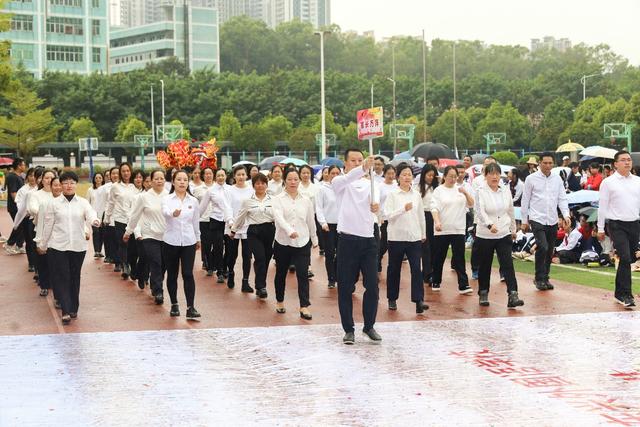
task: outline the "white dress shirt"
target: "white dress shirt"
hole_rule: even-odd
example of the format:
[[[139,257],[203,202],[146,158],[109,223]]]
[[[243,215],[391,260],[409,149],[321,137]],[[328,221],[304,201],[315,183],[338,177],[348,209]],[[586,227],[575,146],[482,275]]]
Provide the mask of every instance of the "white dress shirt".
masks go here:
[[[478,220],[476,231],[477,236],[484,239],[500,239],[512,233],[516,233],[516,227],[512,196],[511,197],[510,189],[504,186],[499,186],[497,191],[493,191],[488,185],[483,185],[478,191],[476,198],[475,212]],[[497,229],[497,233],[492,233],[488,227],[490,225],[495,225]]]
[[[131,211],[132,204],[136,195],[140,193],[140,190],[135,187],[133,183],[126,184],[119,182],[112,185],[110,191],[108,201],[105,213],[106,222],[118,222],[126,224],[129,219],[129,215]]]
[[[162,200],[169,193],[164,189],[159,193],[152,189],[142,193],[137,197],[132,208],[131,216],[126,229],[126,233],[130,235],[133,234],[144,239],[153,239],[159,241],[163,240],[166,227],[166,222],[165,217],[162,211]]]
[[[315,212],[315,198],[319,189],[318,185],[310,181],[306,187],[301,181],[298,188],[298,192],[304,196],[308,197],[311,201]]]
[[[231,217],[230,198],[226,184],[225,185],[221,185],[214,183],[205,194],[204,193],[199,205],[200,214],[202,214],[208,210],[210,218],[219,221],[227,222]]]
[[[332,181],[332,185],[337,199],[338,207],[339,205],[337,232],[362,237],[369,238],[373,237],[375,217],[372,215],[370,207],[371,203],[371,183],[368,179],[364,179],[366,172],[362,167],[356,167],[348,173],[344,175],[336,176]],[[379,186],[374,186],[377,191]]]
[[[239,212],[243,202],[251,197],[254,193],[253,187],[249,184],[245,184],[245,187],[241,188],[235,185],[228,188],[229,200],[226,216],[228,218],[224,234],[229,235],[232,227]],[[246,239],[247,236],[248,224],[245,224],[244,226],[236,230],[234,238],[239,239]]]
[[[38,189],[37,185],[32,185],[26,184],[18,190],[15,198],[15,202],[18,208],[18,210],[14,218],[13,227],[16,230],[28,214],[28,201],[31,194],[35,193]]]
[[[275,180],[270,180],[268,184],[268,187],[267,192],[272,196],[276,196],[280,194],[283,190],[284,188],[283,184],[285,183],[281,180],[280,182],[273,181]]]
[[[190,246],[195,244],[200,241],[199,212],[199,204],[196,198],[187,193],[182,201],[175,192],[164,196],[161,203],[162,211],[166,221],[166,228],[162,240],[166,243],[173,246]],[[179,209],[181,211],[178,217],[173,216],[174,211]]]
[[[87,236],[88,230],[87,225],[91,225],[98,220],[96,213],[87,200],[76,195],[69,201],[64,195],[51,200],[45,208],[42,217],[42,232],[37,243],[38,247],[42,250],[50,248],[60,251],[82,252],[87,250]]]
[[[110,189],[115,184],[111,182],[107,182],[97,190],[104,195],[105,201],[105,212],[102,217],[103,223],[110,226],[114,226],[113,218],[109,221],[107,221],[106,214],[106,207],[108,206],[111,196]]]
[[[604,231],[605,220],[634,221],[638,220],[640,212],[640,177],[630,174],[626,177],[616,172],[614,174],[604,179],[601,184],[599,190],[599,205],[597,225],[600,232]]]
[[[319,186],[319,190],[316,195],[315,202],[315,208],[317,220],[321,225],[330,224],[337,224],[338,220],[338,207],[334,190],[332,186],[329,182],[324,182]]]
[[[208,186],[203,182],[199,185],[193,185],[191,191],[198,201],[201,203],[205,195],[210,189],[214,185]],[[211,204],[207,204],[206,208],[205,208],[204,212],[200,211],[200,222],[209,222],[210,220],[211,208]]]
[[[384,208],[387,196],[392,192],[398,188],[398,183],[394,180],[391,184],[387,184],[383,181],[379,183],[376,180],[377,187],[379,188],[380,196],[380,208],[378,218],[384,221]]]
[[[96,213],[99,219],[102,219],[106,209],[107,201],[107,193],[101,189],[105,186],[103,185],[95,189],[92,187],[89,188],[87,194],[87,199]]]
[[[552,173],[546,177],[542,172],[538,171],[526,177],[521,203],[521,215],[523,224],[528,224],[531,220],[543,225],[551,226],[558,223],[558,218],[557,209],[560,208],[563,217],[569,219],[569,211],[564,184],[561,177]]]
[[[524,184],[522,180],[518,179],[518,180],[515,186],[515,193],[513,197],[514,202],[516,202],[520,200],[522,196],[524,189]]]
[[[303,247],[311,240],[314,247],[318,244],[317,239],[313,205],[310,199],[298,192],[297,196],[293,198],[285,191],[279,195],[273,198],[273,214],[276,228],[275,237],[275,241],[284,246],[289,246],[298,248]],[[294,232],[298,233],[298,238],[291,238],[290,236]]]
[[[234,221],[231,231],[235,233],[237,229],[248,229],[249,225],[254,225],[274,222],[273,212],[272,205],[273,207],[272,197],[268,194],[261,200],[254,194],[248,199],[244,200],[237,216]]]
[[[468,205],[465,195],[459,192],[457,185],[449,188],[442,184],[435,189],[432,196],[432,213],[438,212],[442,229],[441,231],[436,231],[434,225],[434,235],[464,235],[466,226],[466,213]]]
[[[389,241],[410,242],[420,241],[426,239],[426,226],[424,212],[422,205],[422,199],[418,191],[411,189],[408,192],[398,188],[388,194],[385,205],[383,217],[388,221],[387,230],[387,237]],[[406,203],[412,203],[412,207],[408,212],[405,208]]]
[[[576,249],[582,238],[582,234],[579,228],[575,227],[567,237],[566,235],[562,242],[556,249],[556,251],[572,251]]]
[[[40,211],[53,199],[53,194],[49,191],[45,191],[44,188],[37,191],[30,195],[27,201],[27,210],[35,225],[39,224],[38,223],[38,216]]]
[[[426,187],[424,198],[423,196],[422,198],[422,202],[423,210],[426,212],[431,212],[433,202],[432,200],[434,188],[430,186]],[[419,187],[420,186],[416,187],[417,191],[419,191]]]

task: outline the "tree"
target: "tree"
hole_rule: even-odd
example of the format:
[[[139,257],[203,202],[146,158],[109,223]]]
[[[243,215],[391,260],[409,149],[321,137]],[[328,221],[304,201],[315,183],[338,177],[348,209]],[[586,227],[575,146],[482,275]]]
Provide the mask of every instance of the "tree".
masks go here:
[[[182,135],[182,139],[186,139],[187,141],[191,141],[191,134],[189,130],[184,125],[180,120],[176,119],[173,119],[169,124],[169,125],[178,126],[182,126],[183,128]]]
[[[453,149],[454,147],[454,112],[451,110],[447,110],[439,117],[431,128],[431,133],[433,137],[433,142],[442,143]],[[473,130],[467,114],[463,111],[457,111],[456,124],[456,140],[457,148],[466,148],[470,147]]]
[[[602,128],[591,122],[581,121],[574,121],[559,137],[559,141],[568,141],[569,139],[584,146],[599,145],[602,139]]]
[[[252,123],[244,126],[242,128],[235,139],[233,147],[239,150],[244,150],[253,152],[260,151],[272,151],[275,147],[275,139],[269,129],[258,124]]]
[[[235,139],[238,135],[241,129],[241,125],[239,120],[235,117],[232,111],[229,110],[224,112],[220,118],[219,125],[219,139],[222,141],[235,141]]]
[[[152,132],[147,128],[145,123],[134,116],[130,115],[119,123],[116,137],[116,141],[121,142],[127,142],[134,143],[134,135],[148,135]]]
[[[275,141],[288,141],[289,138],[293,130],[293,124],[285,117],[281,115],[276,116],[269,116],[263,119],[260,125],[272,135]]]
[[[529,145],[531,137],[531,127],[527,119],[514,108],[511,103],[502,104],[502,103],[495,101],[487,111],[486,117],[479,122],[475,130],[474,141],[475,146],[484,146],[484,135],[488,133],[499,133],[503,132],[507,134],[507,138],[506,145],[500,148],[524,147]]]
[[[294,151],[312,151],[317,149],[315,141],[315,136],[316,132],[308,127],[300,127],[295,129],[291,135],[289,142],[289,148]]]
[[[573,120],[573,105],[569,100],[562,98],[558,98],[546,106],[544,112],[542,121],[538,129],[534,140],[531,147],[538,151],[543,151],[550,150],[567,141],[560,140],[560,136],[566,128],[572,124]]]
[[[68,129],[64,136],[64,140],[68,142],[75,142],[82,138],[93,137],[100,138],[99,133],[94,123],[90,118],[86,117],[79,117],[81,118],[72,119],[69,123]]]
[[[498,152],[494,152],[492,155],[500,165],[517,165],[519,160],[516,154],[510,151],[502,151]]]
[[[2,95],[10,105],[8,115],[0,116],[0,143],[15,150],[18,157],[33,153],[40,144],[55,140],[59,128],[56,126],[51,107],[40,108],[43,102],[36,94],[16,81],[12,81]]]

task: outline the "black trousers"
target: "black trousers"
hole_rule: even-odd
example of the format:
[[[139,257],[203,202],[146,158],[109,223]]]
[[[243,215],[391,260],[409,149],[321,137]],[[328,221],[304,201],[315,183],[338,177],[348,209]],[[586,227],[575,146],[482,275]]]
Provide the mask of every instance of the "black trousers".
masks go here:
[[[32,220],[26,217],[23,221],[23,226],[25,241],[25,247],[29,266],[36,268],[37,264],[37,260],[38,254],[37,255],[36,245],[34,241],[35,233],[35,227]]]
[[[115,240],[115,227],[107,225],[104,228],[104,238],[105,256],[115,262],[117,259],[117,248]]]
[[[325,244],[325,268],[327,273],[328,281],[333,282],[337,281],[336,273],[337,269],[337,256],[336,258],[338,241],[337,224],[328,224],[329,228],[328,232],[323,230],[322,232]]]
[[[225,264],[225,238],[224,234],[225,222],[212,219],[210,220],[211,242],[211,249],[208,253],[210,270],[216,270],[218,275],[222,275]]]
[[[201,236],[201,259],[202,263],[206,270],[212,270],[212,264],[211,260],[212,248],[211,224],[209,220],[205,222],[201,221],[199,225]]]
[[[418,302],[424,300],[424,288],[421,268],[420,268],[422,249],[422,241],[411,242],[399,241],[388,241],[389,257],[387,271],[387,298],[392,301],[398,300],[399,294],[401,269],[404,256],[406,255],[410,266],[411,276],[411,302]]]
[[[194,307],[195,291],[195,282],[193,272],[196,250],[196,245],[186,246],[172,246],[163,241],[163,258],[167,271],[167,287],[170,298],[172,304],[178,304],[177,295],[177,282],[179,270],[181,271],[183,282],[184,291],[188,307]]]
[[[383,257],[386,253],[388,249],[388,242],[387,233],[388,221],[384,221],[380,227],[380,239],[378,257],[378,271],[381,272],[382,270],[382,264],[381,262]]]
[[[144,250],[144,255],[149,271],[149,278],[152,295],[154,296],[163,294],[163,287],[164,267],[162,255],[162,241],[151,239],[142,239],[141,244]]]
[[[86,251],[79,252],[69,251],[60,251],[50,248],[47,251],[47,259],[51,276],[54,286],[55,297],[60,303],[63,315],[73,313],[77,313],[79,308],[79,299],[81,270]]]
[[[128,263],[131,269],[131,277],[144,281],[144,282],[148,281],[149,275],[149,269],[143,245],[142,240],[138,240],[137,236],[131,234],[128,244]]]
[[[101,226],[100,227],[92,226],[92,238],[94,253],[101,253],[103,247],[105,227]]]
[[[554,251],[558,228],[557,224],[549,226],[547,225],[543,225],[534,221],[530,221],[530,225],[536,242],[537,248],[535,254],[535,280],[544,282],[549,281],[549,275],[551,263]]]
[[[324,234],[322,233],[322,229],[320,224],[317,219],[317,216],[314,216],[316,228],[316,234],[318,238],[318,244],[319,250],[325,251],[325,247]]]
[[[354,332],[352,295],[355,291],[356,276],[362,272],[365,291],[363,297],[363,302],[362,306],[364,322],[364,331],[373,328],[376,319],[379,293],[378,285],[377,266],[378,245],[376,239],[350,235],[342,233],[338,235],[337,270],[339,311],[344,332]]]
[[[517,291],[517,282],[514,269],[512,255],[512,240],[510,234],[500,239],[485,239],[476,237],[475,241],[478,245],[479,267],[478,274],[479,292],[490,290],[490,278],[494,252],[497,254],[500,267],[500,274],[505,279],[507,287],[507,292]]]
[[[295,265],[298,288],[298,292],[300,307],[307,307],[310,305],[309,296],[309,288],[308,267],[310,262],[311,242],[300,248],[282,245],[275,241],[273,251],[276,264],[275,284],[276,298],[277,302],[283,302],[285,295],[286,279],[290,265]]]
[[[38,284],[41,289],[50,289],[54,286],[51,281],[51,274],[49,268],[50,264],[48,260],[48,256],[46,254],[44,255],[38,254],[36,260],[37,258],[37,263],[36,268],[38,272]],[[55,287],[54,289],[54,295],[55,293]]]
[[[442,284],[442,275],[444,263],[446,259],[449,246],[451,246],[452,252],[452,265],[457,274],[458,282],[458,286],[460,290],[465,289],[468,285],[468,277],[466,273],[465,258],[465,244],[464,235],[460,234],[452,234],[448,235],[442,235],[434,236],[434,247],[433,283]]]
[[[250,225],[248,229],[246,243],[253,257],[254,261],[255,285],[256,289],[265,289],[266,285],[267,269],[273,253],[273,248],[275,231],[275,227],[273,223],[258,224]]]
[[[18,227],[12,230],[8,240],[7,240],[6,244],[12,246],[10,245],[15,245],[19,247],[22,247],[25,241],[24,234],[23,224],[21,223]],[[14,220],[17,214],[17,210],[11,209],[7,209],[10,215],[12,220]]]
[[[562,250],[557,252],[557,256],[561,264],[571,264],[579,262],[581,252],[578,250]]]
[[[119,222],[115,222],[115,231],[114,235],[116,246],[117,259],[118,263],[124,266],[125,263],[128,263],[128,242],[124,242],[123,239],[127,224]]]
[[[249,280],[250,271],[251,267],[251,253],[248,245],[246,239],[237,239],[229,239],[227,265],[228,271],[230,275],[234,275],[234,270],[236,261],[238,256],[240,241],[242,240],[242,264],[243,280]]]
[[[619,257],[619,261],[615,279],[615,298],[622,298],[632,296],[631,279],[631,271],[630,266],[636,259],[635,253],[638,249],[638,242],[640,234],[640,223],[637,221],[626,222],[628,221],[609,220],[609,233],[612,240],[616,253]]]
[[[426,241],[422,245],[422,271],[423,281],[427,282],[432,279],[433,270],[434,248],[434,227],[433,218],[431,212],[426,211],[424,212],[426,224]]]

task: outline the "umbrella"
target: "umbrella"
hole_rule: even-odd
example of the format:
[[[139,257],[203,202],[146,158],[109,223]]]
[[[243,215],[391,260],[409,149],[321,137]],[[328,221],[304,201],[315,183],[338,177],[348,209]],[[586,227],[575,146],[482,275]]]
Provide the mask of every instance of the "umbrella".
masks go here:
[[[595,207],[591,206],[587,206],[578,210],[579,213],[583,215],[587,216],[587,222],[595,222],[597,221],[598,213],[598,209]]]
[[[592,146],[586,148],[579,153],[580,155],[585,156],[599,157],[609,159],[613,159],[618,150],[613,149],[600,146]]]
[[[237,162],[231,166],[233,167],[231,168],[235,168],[236,166],[245,165],[243,166],[251,165],[255,165],[255,163],[250,161],[244,160]]]
[[[341,160],[337,158],[333,157],[327,157],[321,161],[321,165],[324,167],[334,166],[334,165],[339,167],[340,168],[344,168],[344,162]]]
[[[455,166],[461,163],[461,161],[457,159],[451,159],[445,158],[447,159],[439,159],[439,162],[438,167],[443,169],[444,168],[448,166]]]
[[[259,167],[261,170],[264,169],[271,169],[274,165],[279,164],[280,164],[282,160],[286,158],[286,156],[282,155],[279,155],[275,156],[267,157],[260,162]]]
[[[474,154],[470,157],[472,157],[472,164],[482,164],[485,158],[488,157],[488,154],[478,153],[479,154]]]
[[[560,172],[564,170],[566,172],[567,176],[571,171],[572,170],[568,167],[565,167],[559,166],[551,169],[551,173],[555,175],[560,175]]]
[[[392,162],[396,160],[413,160],[413,157],[409,151],[405,151],[395,155],[392,161]]]
[[[584,147],[580,144],[569,141],[568,143],[563,144],[557,148],[556,152],[560,153],[561,152],[577,152],[585,149],[584,148]]]
[[[444,144],[440,143],[425,142],[419,144],[415,146],[411,152],[412,157],[419,157],[425,159],[434,156],[440,159],[454,159],[457,157],[450,148]]]
[[[376,157],[380,157],[384,160],[385,164],[389,163],[391,159],[387,156],[379,154],[377,155],[376,156]]]
[[[568,204],[578,204],[598,202],[599,200],[599,192],[590,190],[579,190],[581,191],[574,192],[567,194]]]
[[[296,166],[301,166],[309,164],[305,161],[301,159],[287,157],[287,158],[282,159],[279,163],[285,165],[289,164],[290,163],[294,164]]]
[[[13,159],[5,157],[0,157],[0,167],[4,167],[11,166],[13,163]]]

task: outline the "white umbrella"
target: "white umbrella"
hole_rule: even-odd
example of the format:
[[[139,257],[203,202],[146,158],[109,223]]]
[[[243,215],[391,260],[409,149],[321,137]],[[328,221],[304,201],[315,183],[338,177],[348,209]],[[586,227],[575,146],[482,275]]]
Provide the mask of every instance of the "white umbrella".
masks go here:
[[[250,161],[244,160],[237,162],[231,166],[233,167],[231,168],[235,168],[236,166],[243,165],[255,165],[255,163]]]
[[[585,156],[598,157],[602,158],[613,159],[617,151],[617,150],[600,146],[592,146],[586,148],[579,153],[580,155]]]
[[[564,170],[566,172],[567,176],[571,171],[572,170],[568,167],[559,166],[551,169],[551,173],[556,175],[560,175],[560,172]]]
[[[567,196],[568,204],[574,204],[593,203],[599,201],[599,192],[590,190],[581,190],[576,192],[568,193]]]

